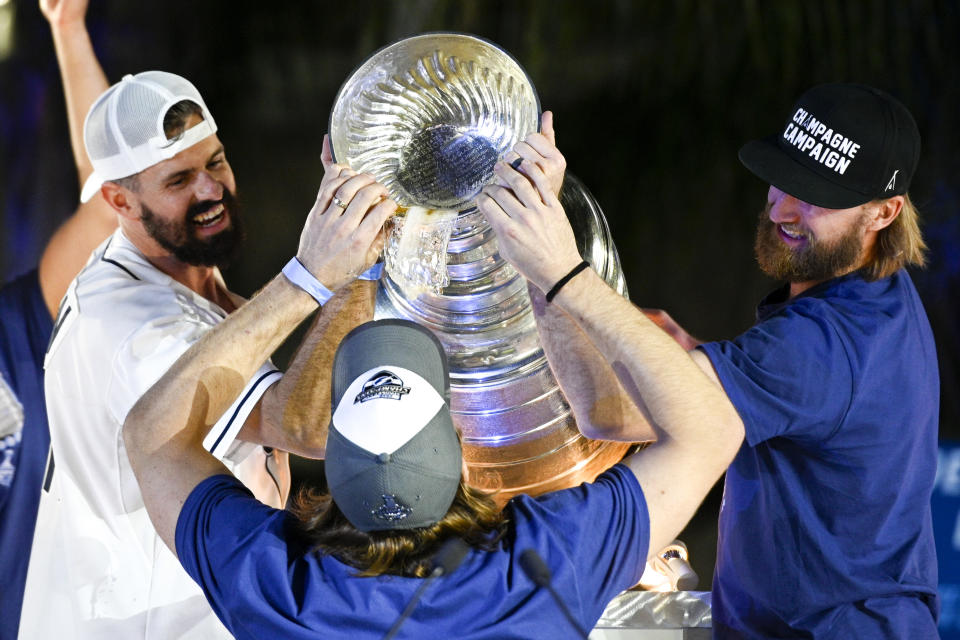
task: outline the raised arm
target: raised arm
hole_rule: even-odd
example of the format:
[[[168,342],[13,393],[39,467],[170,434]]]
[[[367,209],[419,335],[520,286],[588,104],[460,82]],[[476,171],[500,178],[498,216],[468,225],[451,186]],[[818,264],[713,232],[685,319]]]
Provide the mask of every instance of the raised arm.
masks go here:
[[[87,0],[40,0],[40,9],[50,24],[66,100],[71,145],[80,186],[93,171],[83,141],[83,123],[89,108],[100,94],[108,88],[108,82],[94,52],[85,24]],[[47,245],[41,258],[39,268],[39,279],[45,302],[52,315],[56,315],[58,305],[70,283],[86,262],[90,254],[117,226],[116,214],[99,196],[80,206],[58,229]]]
[[[540,340],[551,368],[574,414],[579,430],[589,438],[635,442],[655,439],[655,432],[649,423],[650,419],[643,406],[625,392],[612,368],[570,316],[557,305],[547,304],[542,290],[528,281],[528,289]],[[546,178],[549,189],[555,196],[559,196],[567,163],[556,146],[552,112],[545,110],[541,123],[541,133],[532,134],[504,157],[507,164],[519,158],[540,170]],[[506,168],[500,167],[496,179],[498,184],[508,187]]]
[[[329,375],[335,351],[341,339],[355,327],[373,318],[377,282],[366,280],[357,280],[345,286],[322,308],[304,337],[282,379],[267,391],[239,434],[241,439],[292,452],[305,457],[324,458],[327,427],[331,415]],[[342,203],[368,208],[386,196],[386,190],[366,174],[357,174],[345,166],[328,164],[326,150],[323,157],[327,166],[322,192],[329,201],[335,195]],[[374,260],[383,242],[373,245],[370,261]]]
[[[341,288],[317,315],[295,354],[282,379],[264,395],[260,408],[259,421],[254,430],[248,429],[249,420],[239,437],[307,457],[321,459],[325,457],[327,429],[331,414],[330,385],[329,377],[334,355],[341,340],[349,331],[372,318],[376,291],[376,281],[357,280]]]
[[[650,549],[658,550],[678,534],[735,455],[743,438],[743,424],[720,385],[675,340],[603,282],[591,268],[579,273],[561,289],[552,302],[568,313],[613,368],[626,391],[646,407],[659,441],[626,460],[644,491],[650,515]],[[567,217],[542,171],[524,162],[520,167],[530,179],[501,163],[497,170],[511,187],[488,186],[477,202],[498,234],[501,255],[540,290],[549,290],[581,261]]]
[[[575,416],[578,428],[584,436],[595,439],[643,442],[656,439],[656,432],[651,423],[651,418],[640,398],[632,397],[626,392],[610,364],[574,320],[557,304],[548,304],[542,291],[535,284],[527,283],[539,336],[550,366]]]
[[[226,468],[201,446],[205,433],[235,398],[254,372],[287,336],[317,306],[314,299],[290,283],[284,276],[277,276],[251,300],[210,331],[194,345],[147,391],[130,411],[124,425],[124,439],[129,460],[139,483],[147,511],[160,537],[175,552],[175,528],[180,509],[193,488],[208,476],[226,472]],[[345,211],[331,203],[331,191],[322,188],[303,231],[297,256],[308,271],[331,291],[341,290],[374,261],[383,239],[382,225],[397,206],[390,200],[355,200]]]

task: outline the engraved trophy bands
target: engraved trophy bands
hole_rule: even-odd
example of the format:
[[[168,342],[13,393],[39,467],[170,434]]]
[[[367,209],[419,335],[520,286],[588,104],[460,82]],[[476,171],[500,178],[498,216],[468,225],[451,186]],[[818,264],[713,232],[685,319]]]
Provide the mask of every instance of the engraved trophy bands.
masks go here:
[[[491,181],[493,164],[510,148],[538,128],[539,101],[527,75],[512,57],[485,40],[464,34],[440,33],[412,37],[381,49],[360,66],[341,88],[331,115],[330,131],[334,157],[358,171],[370,172],[406,210],[402,219],[393,221],[386,249],[387,273],[378,290],[375,317],[404,317],[429,327],[444,344],[450,363],[452,415],[462,433],[469,483],[486,490],[500,490],[501,501],[519,492],[537,494],[586,482],[622,458],[629,444],[591,441],[579,435],[572,414],[548,366],[537,335],[525,281],[499,256],[496,236],[472,203],[481,187]],[[601,209],[582,183],[568,172],[560,198],[573,225],[582,255],[610,285],[627,295],[618,257]]]

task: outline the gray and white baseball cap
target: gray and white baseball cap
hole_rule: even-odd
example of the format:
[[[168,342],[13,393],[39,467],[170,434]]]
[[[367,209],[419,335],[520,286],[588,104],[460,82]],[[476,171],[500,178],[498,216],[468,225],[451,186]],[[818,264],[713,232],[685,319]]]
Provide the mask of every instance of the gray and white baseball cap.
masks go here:
[[[84,141],[86,150],[94,169],[82,188],[81,202],[87,202],[99,189],[103,182],[128,177],[170,158],[216,132],[217,127],[198,90],[188,80],[175,74],[159,71],[148,71],[133,75],[128,75],[105,91],[90,108],[84,123]],[[204,120],[172,139],[168,139],[163,129],[163,120],[170,107],[184,99],[199,105]]]
[[[461,479],[462,449],[449,412],[449,369],[442,345],[428,329],[406,320],[390,319],[366,323],[350,332],[342,341],[335,356],[332,375],[332,404],[334,408],[327,444],[325,473],[333,500],[351,523],[361,531],[408,529],[430,526],[443,518],[451,506]]]

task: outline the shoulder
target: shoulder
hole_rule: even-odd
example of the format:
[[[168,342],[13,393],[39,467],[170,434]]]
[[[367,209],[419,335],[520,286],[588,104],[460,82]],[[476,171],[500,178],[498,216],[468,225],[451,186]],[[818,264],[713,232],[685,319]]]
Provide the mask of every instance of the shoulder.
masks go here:
[[[68,291],[67,300],[77,302],[77,311],[84,314],[103,313],[118,305],[147,309],[163,306],[173,300],[171,279],[143,259],[132,260],[127,250],[111,250],[112,246],[109,242],[93,254],[90,261],[78,275]],[[112,313],[117,316],[122,314]]]
[[[47,356],[48,364],[56,362],[58,354],[65,352],[115,352],[133,336],[146,330],[158,323],[169,324],[177,321],[182,315],[182,309],[170,287],[132,278],[123,271],[108,263],[94,261],[89,264],[71,284],[61,304]]]
[[[752,445],[782,434],[819,440],[833,432],[848,412],[854,394],[855,376],[850,340],[843,326],[843,316],[822,299],[802,298],[783,306],[734,339],[709,343],[700,346],[711,362],[724,390],[744,422],[747,442]]]
[[[521,496],[512,501],[508,514],[514,530],[514,555],[518,556],[528,549],[535,549],[551,569],[555,584],[565,589],[572,588],[583,606],[598,616],[607,602],[620,592],[639,581],[648,551],[650,530],[647,507],[639,482],[631,470],[623,465],[615,465],[592,482],[533,498]]]
[[[749,329],[733,339],[707,343],[700,347],[709,356],[722,380],[722,369],[727,365],[759,371],[782,370],[788,375],[790,370],[798,371],[796,365],[800,363],[825,363],[829,360],[845,357],[845,349],[839,338],[838,328],[842,320],[831,306],[820,299],[800,299],[789,304],[762,319]]]
[[[222,315],[212,311],[210,303],[199,301],[199,297],[156,268],[118,231],[93,254],[90,261],[73,282],[64,300],[64,307],[69,309],[92,329],[104,333],[113,344],[135,332],[149,332],[158,327],[166,331],[172,325],[195,325],[204,330],[220,321]]]
[[[265,573],[274,565],[281,571],[285,569],[288,555],[289,514],[262,504],[234,475],[222,474],[211,476],[203,480],[190,492],[178,515],[175,533],[175,551],[185,569],[208,593],[218,585],[206,583],[213,577],[229,575],[228,571],[237,572],[249,569]]]
[[[39,282],[37,269],[33,269],[16,277],[0,286],[0,304],[4,309],[17,307],[34,301],[38,298],[42,300],[42,295]]]
[[[511,519],[518,528],[529,528],[543,533],[554,532],[561,536],[576,535],[576,530],[585,524],[587,529],[598,529],[604,526],[602,520],[636,517],[641,512],[646,516],[646,504],[641,487],[634,473],[624,465],[618,464],[601,474],[592,482],[534,497],[523,495],[515,497],[510,501]]]

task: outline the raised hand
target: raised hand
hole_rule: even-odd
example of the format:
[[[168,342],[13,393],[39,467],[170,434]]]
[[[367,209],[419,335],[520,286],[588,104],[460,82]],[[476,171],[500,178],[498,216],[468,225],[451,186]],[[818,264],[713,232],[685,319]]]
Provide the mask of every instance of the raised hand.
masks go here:
[[[553,115],[551,111],[544,111],[541,118],[541,132],[529,135],[525,140],[518,143],[504,157],[505,162],[510,163],[522,158],[537,166],[547,178],[550,189],[555,195],[559,195],[563,183],[566,166],[566,160],[556,146],[553,124]],[[497,180],[503,186],[508,186]]]
[[[535,162],[524,158],[516,170],[505,162],[498,162],[495,168],[497,183],[486,186],[477,200],[478,209],[485,215],[497,234],[501,256],[510,263],[525,277],[542,291],[547,291],[581,261],[573,232],[548,176]]]
[[[88,0],[40,0],[39,5],[41,12],[51,25],[55,27],[84,21],[88,5]]]
[[[385,237],[382,225],[396,210],[397,204],[387,197],[387,190],[367,174],[358,174],[344,165],[330,164],[327,168],[315,203],[309,214],[301,235],[297,257],[316,279],[333,292],[351,281],[359,274],[375,262],[382,248]]]

